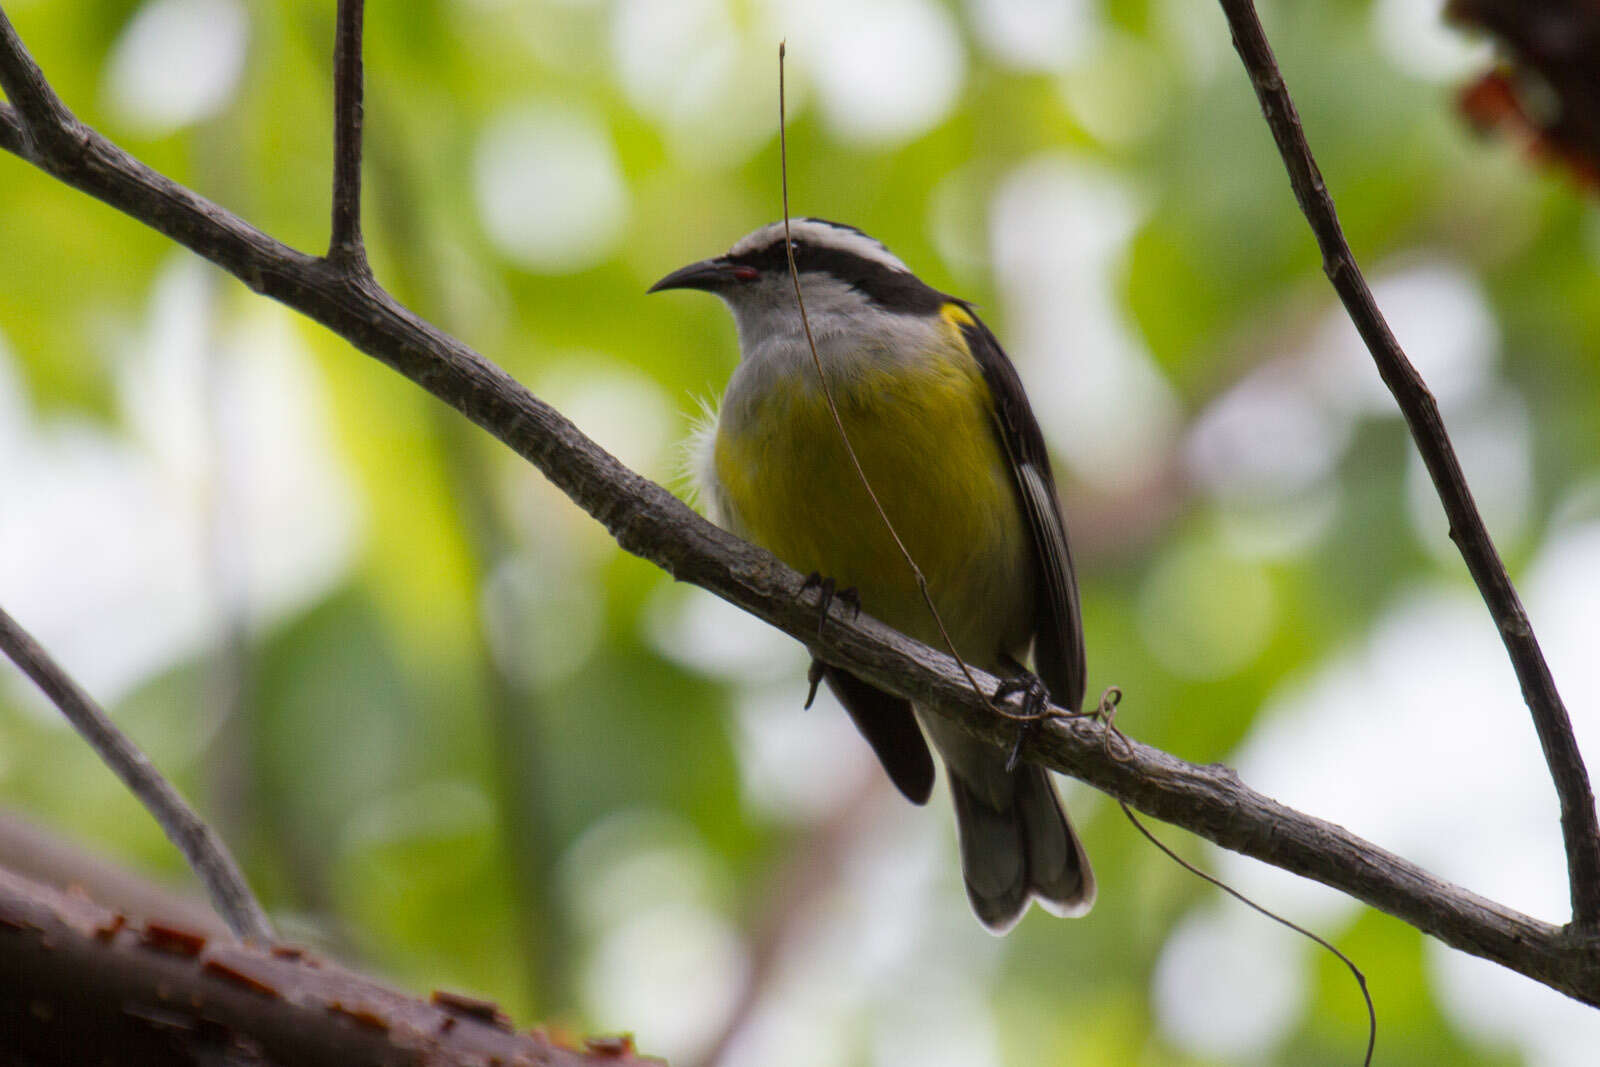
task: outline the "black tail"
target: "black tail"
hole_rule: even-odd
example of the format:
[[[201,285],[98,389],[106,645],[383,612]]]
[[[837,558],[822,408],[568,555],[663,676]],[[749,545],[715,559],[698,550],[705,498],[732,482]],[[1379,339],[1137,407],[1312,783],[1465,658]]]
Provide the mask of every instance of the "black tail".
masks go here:
[[[994,933],[1005,933],[1021,918],[1031,898],[1052,914],[1074,917],[1086,913],[1095,901],[1096,883],[1087,857],[1066,816],[1046,771],[1025,763],[1009,774],[1004,771],[1005,753],[986,754],[981,766],[973,766],[970,749],[960,769],[946,763],[956,813],[964,878],[970,902],[979,920]]]

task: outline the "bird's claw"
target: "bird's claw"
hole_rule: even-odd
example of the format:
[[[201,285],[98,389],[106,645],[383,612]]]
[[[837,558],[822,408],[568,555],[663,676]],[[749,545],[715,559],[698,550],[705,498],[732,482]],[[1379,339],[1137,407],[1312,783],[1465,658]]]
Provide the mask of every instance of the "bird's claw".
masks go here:
[[[821,638],[830,608],[836,599],[851,609],[852,620],[860,616],[861,606],[859,593],[855,586],[837,590],[835,580],[831,577],[825,577],[820,572],[812,571],[803,582],[801,594],[816,590],[818,594],[818,610],[819,614],[817,636]]]
[[[819,686],[824,677],[824,666],[820,660],[813,659],[809,667],[807,676],[809,688],[803,707],[806,711],[811,707],[817,694]]]
[[[999,703],[1014,695],[1022,694],[1021,709],[1014,717],[1019,720],[1017,736],[1008,753],[1005,769],[1009,773],[1013,772],[1020,760],[1022,749],[1050,706],[1050,693],[1036,674],[1025,671],[1017,675],[1001,680],[994,691],[993,699]]]

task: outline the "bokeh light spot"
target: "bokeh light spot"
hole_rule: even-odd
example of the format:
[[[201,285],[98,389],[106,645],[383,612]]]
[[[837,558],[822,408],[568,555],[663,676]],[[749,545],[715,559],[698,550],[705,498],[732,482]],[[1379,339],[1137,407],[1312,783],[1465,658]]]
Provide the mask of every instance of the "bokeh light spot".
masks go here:
[[[1209,494],[1222,501],[1241,502],[1290,496],[1310,489],[1332,472],[1350,439],[1350,422],[1324,407],[1307,387],[1301,367],[1277,363],[1255,370],[1214,402],[1197,417],[1185,446],[1186,467],[1196,483]]]
[[[1452,83],[1464,80],[1474,73],[1488,68],[1494,60],[1493,45],[1486,39],[1471,39],[1450,23],[1445,16],[1446,0],[1377,0],[1372,7],[1373,31],[1382,52],[1396,68],[1412,78],[1433,83]]]
[[[1210,679],[1226,677],[1248,665],[1260,653],[1270,635],[1275,615],[1275,599],[1269,578],[1257,565],[1233,558],[1207,543],[1182,545],[1165,555],[1148,574],[1141,595],[1141,632],[1147,645],[1166,668],[1183,677]]]
[[[1296,936],[1250,912],[1239,909],[1237,918],[1228,910],[1191,915],[1168,937],[1157,962],[1153,979],[1152,1000],[1163,1029],[1176,1042],[1197,1055],[1235,1064],[1262,1055],[1283,1039],[1302,1010],[1306,996],[1305,951],[1295,943]]]
[[[1389,267],[1371,278],[1373,294],[1399,343],[1430,387],[1446,414],[1481,394],[1491,381],[1499,351],[1499,329],[1479,280],[1461,265],[1448,260],[1430,259],[1396,269]],[[1343,308],[1332,300],[1309,355],[1313,374],[1329,401],[1353,413],[1398,416],[1394,400],[1373,367],[1371,356]]]
[[[228,103],[244,69],[249,29],[248,13],[240,0],[152,0],[139,10],[115,43],[107,63],[103,90],[109,108],[121,124],[142,136],[158,136],[217,114]]]
[[[893,144],[912,139],[941,122],[956,103],[965,75],[965,55],[955,23],[945,8],[928,0],[879,0],[870,4],[832,0],[790,9],[800,21],[790,55],[810,72],[826,122],[844,139],[875,144]]]
[[[563,358],[541,371],[534,392],[552,404],[584,432],[631,469],[658,480],[668,472],[676,446],[677,420],[667,394],[654,379],[627,365],[593,353]]]
[[[1023,70],[1054,71],[1063,69],[1091,51],[1098,44],[1101,27],[1098,7],[1085,0],[970,0],[969,7],[977,35],[988,51],[1004,64]]]
[[[688,169],[701,171],[736,161],[776,134],[776,89],[772,54],[765,46],[767,39],[753,34],[742,35],[725,0],[625,0],[612,10],[611,53],[620,83],[634,109],[656,120],[668,137],[675,159]],[[789,100],[791,110],[797,110],[797,100]]]
[[[483,584],[482,607],[486,638],[500,671],[525,689],[535,689],[561,681],[582,668],[604,636],[603,599],[588,582],[575,582],[572,568],[581,564],[548,542],[544,551],[508,556],[498,562]]]
[[[609,134],[595,118],[559,101],[538,101],[503,113],[487,124],[476,151],[474,178],[479,214],[489,238],[499,250],[524,267],[541,273],[562,274],[588,269],[607,258],[622,231],[628,211],[628,195]]]
[[[1000,336],[1017,363],[1048,439],[1072,463],[1074,474],[1101,487],[1124,490],[1155,475],[1168,456],[1178,425],[1177,397],[1131,325],[1118,288],[1127,247],[1145,213],[1139,197],[1121,179],[1099,167],[1056,152],[1030,158],[1006,176],[993,198],[991,221],[994,261],[1007,303]]]
[[[1065,102],[1083,127],[1099,141],[1116,146],[1134,145],[1154,132],[1171,107],[1174,90],[1170,57],[1151,45],[1128,35],[1107,35],[1098,43],[1092,58],[1064,73],[1060,85]]]

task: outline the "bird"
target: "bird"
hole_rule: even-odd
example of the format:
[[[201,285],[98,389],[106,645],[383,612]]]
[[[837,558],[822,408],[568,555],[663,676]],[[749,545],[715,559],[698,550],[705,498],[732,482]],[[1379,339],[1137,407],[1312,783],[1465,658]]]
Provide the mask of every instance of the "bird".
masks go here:
[[[1082,710],[1086,670],[1076,575],[1045,441],[1016,369],[971,303],[923,283],[887,246],[855,227],[819,218],[797,218],[765,225],[735,242],[728,252],[669,272],[648,290],[701,290],[721,298],[735,319],[740,356],[724,395],[691,447],[691,473],[714,521],[822,583],[823,619],[834,588],[847,591],[860,609],[912,638],[946,651],[945,636],[962,659],[1001,678],[1006,692],[1043,688],[1069,712]],[[916,805],[927,803],[936,776],[927,740],[941,756],[954,804],[965,890],[978,921],[996,935],[1012,929],[1033,901],[1052,914],[1075,917],[1088,912],[1097,894],[1093,870],[1045,768],[1008,760],[1007,751],[973,739],[954,724],[833,666],[813,661],[812,680],[824,678],[897,788]],[[929,608],[911,567],[882,521],[842,440],[819,377],[819,366],[860,467],[926,583],[940,621]],[[803,318],[788,260],[792,253],[807,322]],[[1030,649],[1036,675],[1022,665]]]

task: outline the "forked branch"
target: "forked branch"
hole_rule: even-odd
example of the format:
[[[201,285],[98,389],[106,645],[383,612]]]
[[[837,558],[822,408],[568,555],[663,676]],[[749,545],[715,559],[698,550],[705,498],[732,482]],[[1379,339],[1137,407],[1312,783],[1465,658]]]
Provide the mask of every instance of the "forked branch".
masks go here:
[[[204,886],[216,910],[238,937],[269,944],[274,933],[265,913],[251,893],[240,870],[223,843],[151,763],[147,756],[112,723],[107,715],[9,614],[0,608],[0,649],[42,690],[151,814],[182,853]]]

